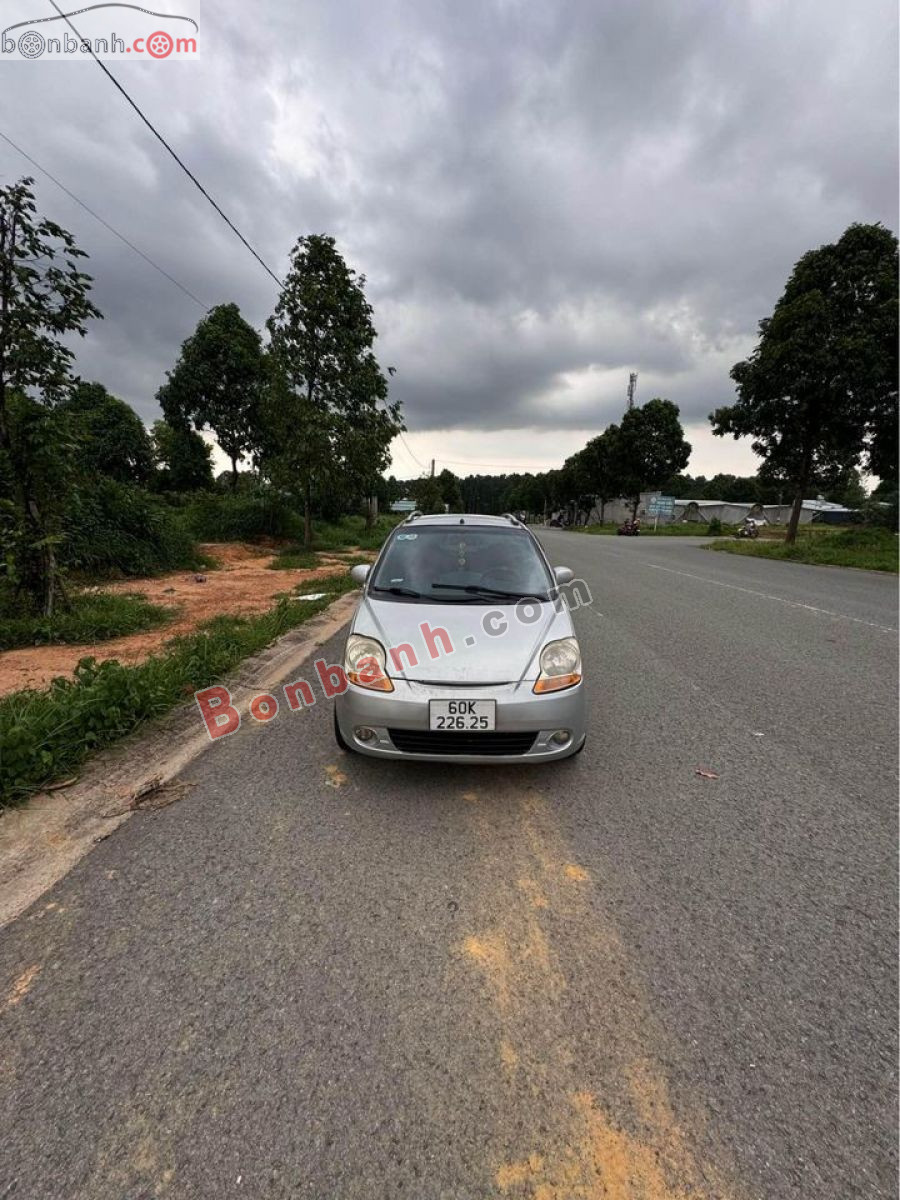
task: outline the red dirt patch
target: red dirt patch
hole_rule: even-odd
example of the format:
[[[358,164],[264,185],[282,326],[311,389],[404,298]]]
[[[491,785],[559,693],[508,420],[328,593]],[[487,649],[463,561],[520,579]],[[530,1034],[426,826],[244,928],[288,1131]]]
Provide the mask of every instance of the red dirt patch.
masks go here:
[[[219,615],[246,615],[269,610],[277,594],[289,591],[298,583],[340,573],[347,569],[338,558],[329,556],[322,568],[299,570],[271,570],[268,565],[273,556],[270,548],[240,543],[205,544],[199,548],[217,560],[219,568],[204,573],[207,582],[197,583],[194,572],[181,572],[145,579],[134,579],[102,585],[102,591],[141,593],[156,603],[178,609],[173,621],[159,629],[92,644],[44,646],[17,649],[0,653],[0,696],[25,688],[43,689],[58,675],[71,675],[80,658],[91,656],[100,661],[113,658],[128,664],[140,662],[159,649],[171,637],[193,631],[199,624]]]

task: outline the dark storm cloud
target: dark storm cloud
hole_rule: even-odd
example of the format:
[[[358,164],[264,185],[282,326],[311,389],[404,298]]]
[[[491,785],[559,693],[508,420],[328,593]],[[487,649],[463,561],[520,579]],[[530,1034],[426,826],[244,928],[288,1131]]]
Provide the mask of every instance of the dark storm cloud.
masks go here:
[[[352,264],[366,273],[381,335],[378,354],[398,369],[394,384],[411,428],[598,428],[620,414],[627,373],[641,371],[641,395],[669,394],[694,421],[731,395],[728,366],[750,348],[758,319],[771,307],[795,258],[856,220],[893,222],[896,210],[896,13],[886,0],[855,7],[831,0],[742,3],[471,3],[200,4],[187,0],[178,7],[201,25],[202,57],[195,63],[122,64],[120,77],[278,274],[298,233],[332,231]],[[275,286],[208,207],[92,63],[7,63],[1,127],[208,304],[235,299],[260,327],[275,302]],[[154,392],[201,311],[39,177],[40,205],[75,230],[91,259],[104,320],[79,347],[79,369],[115,389],[150,419]],[[7,178],[28,169],[0,142],[0,163]],[[9,20],[32,15],[33,0],[15,0]]]

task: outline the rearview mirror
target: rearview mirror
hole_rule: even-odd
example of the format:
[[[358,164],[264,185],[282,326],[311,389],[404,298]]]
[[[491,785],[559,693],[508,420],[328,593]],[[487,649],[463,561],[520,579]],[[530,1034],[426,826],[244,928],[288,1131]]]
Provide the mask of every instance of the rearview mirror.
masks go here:
[[[370,570],[370,565],[354,565],[350,571],[350,577],[355,582],[361,584],[365,582]]]
[[[572,569],[564,566],[559,566],[554,568],[554,574],[557,585],[563,585],[569,583],[574,579],[574,573]]]

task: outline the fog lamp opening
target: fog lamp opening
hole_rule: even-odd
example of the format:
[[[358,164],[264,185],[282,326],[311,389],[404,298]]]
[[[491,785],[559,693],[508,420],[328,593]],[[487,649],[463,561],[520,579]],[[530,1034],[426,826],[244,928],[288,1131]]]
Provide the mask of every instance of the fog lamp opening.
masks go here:
[[[563,729],[561,729],[554,732],[551,736],[549,740],[558,745],[566,745],[571,739],[571,731]]]
[[[354,733],[357,739],[363,742],[369,742],[376,738],[376,731],[370,727],[364,726],[354,728]]]

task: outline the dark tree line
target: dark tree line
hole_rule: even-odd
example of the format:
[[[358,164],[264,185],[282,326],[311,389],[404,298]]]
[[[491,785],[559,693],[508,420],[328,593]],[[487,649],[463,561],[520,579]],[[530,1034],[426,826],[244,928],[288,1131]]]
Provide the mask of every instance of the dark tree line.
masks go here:
[[[543,473],[487,476],[473,475],[460,479],[447,469],[435,477],[407,481],[403,486],[423,511],[444,511],[445,502],[451,510],[495,514],[507,511],[523,511],[534,516],[573,506],[589,512],[596,503],[602,509],[607,501],[625,495],[636,512],[641,492],[659,487],[687,464],[691,448],[684,438],[677,406],[667,400],[657,398],[626,413],[619,425],[612,425],[567,460],[560,469]]]
[[[389,400],[387,381],[374,354],[375,330],[363,278],[347,266],[331,237],[312,235],[299,238],[264,341],[232,302],[212,308],[185,343],[158,396],[164,415],[149,432],[134,411],[96,382],[86,382],[75,375],[71,335],[84,335],[91,320],[102,316],[90,300],[91,278],[79,268],[84,255],[69,232],[37,213],[30,178],[0,190],[0,577],[25,601],[51,615],[55,604],[68,602],[58,553],[67,533],[67,513],[83,510],[100,480],[111,507],[151,513],[115,487],[153,493],[212,489],[211,446],[202,434],[211,433],[231,462],[230,489],[238,489],[240,464],[250,458],[254,483],[305,511],[306,541],[311,541],[313,512],[384,494],[390,443],[403,427],[398,404]]]

